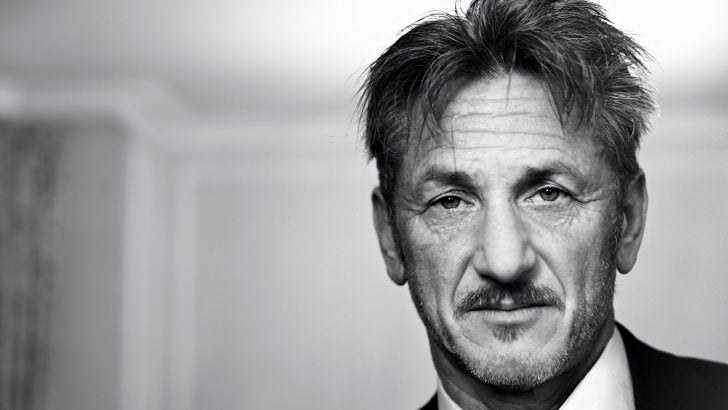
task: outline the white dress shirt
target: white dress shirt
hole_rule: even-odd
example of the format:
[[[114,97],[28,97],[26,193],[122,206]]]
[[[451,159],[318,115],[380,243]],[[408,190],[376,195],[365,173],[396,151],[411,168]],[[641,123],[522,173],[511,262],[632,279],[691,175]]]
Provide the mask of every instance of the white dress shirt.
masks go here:
[[[613,334],[600,356],[560,408],[560,410],[578,410],[582,409],[597,410],[635,410],[632,383],[626,353],[622,339],[616,326]],[[463,410],[447,393],[438,377],[437,393],[438,407],[441,410]]]

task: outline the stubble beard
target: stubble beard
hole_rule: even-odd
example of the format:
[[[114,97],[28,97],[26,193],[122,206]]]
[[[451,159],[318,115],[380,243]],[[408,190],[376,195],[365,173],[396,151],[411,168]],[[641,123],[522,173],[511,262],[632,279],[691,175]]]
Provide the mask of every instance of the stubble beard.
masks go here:
[[[597,279],[593,301],[581,300],[575,314],[568,337],[568,341],[565,346],[548,357],[537,360],[532,357],[507,358],[509,367],[505,372],[501,366],[495,366],[467,353],[445,329],[439,330],[433,324],[438,322],[428,314],[425,307],[422,289],[414,272],[405,266],[410,292],[417,311],[427,330],[431,343],[435,342],[455,365],[485,384],[511,391],[528,391],[564,373],[586,358],[594,348],[605,323],[613,317],[613,301],[616,271],[615,266],[616,245],[614,241],[607,240],[603,250],[598,270],[595,274]],[[511,341],[519,336],[519,328],[504,328],[496,331],[494,335],[502,341]]]

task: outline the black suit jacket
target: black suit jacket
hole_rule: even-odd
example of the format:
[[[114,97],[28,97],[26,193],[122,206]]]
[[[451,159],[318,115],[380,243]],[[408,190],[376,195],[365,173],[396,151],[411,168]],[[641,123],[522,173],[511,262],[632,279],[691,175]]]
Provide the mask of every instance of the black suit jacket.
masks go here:
[[[640,341],[621,325],[617,323],[625,348],[629,364],[633,385],[636,410],[717,409],[728,409],[728,365],[699,359],[679,357],[653,348]],[[432,410],[438,409],[436,395],[421,409]]]

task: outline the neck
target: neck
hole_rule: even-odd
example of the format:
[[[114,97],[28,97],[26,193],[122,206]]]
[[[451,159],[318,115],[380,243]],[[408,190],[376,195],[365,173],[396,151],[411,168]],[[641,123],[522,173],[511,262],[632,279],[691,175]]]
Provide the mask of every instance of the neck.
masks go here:
[[[597,332],[590,348],[578,358],[577,362],[560,374],[529,390],[509,390],[488,384],[476,378],[456,362],[449,353],[444,351],[436,342],[430,341],[431,350],[435,366],[444,388],[450,397],[462,408],[468,410],[503,409],[558,409],[564,402],[597,360],[614,332],[614,315],[610,315]]]

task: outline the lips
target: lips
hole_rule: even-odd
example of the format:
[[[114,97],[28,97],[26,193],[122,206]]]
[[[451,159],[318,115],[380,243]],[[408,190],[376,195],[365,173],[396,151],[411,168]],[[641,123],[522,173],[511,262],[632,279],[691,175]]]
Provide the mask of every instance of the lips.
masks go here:
[[[547,303],[543,301],[535,301],[524,303],[515,303],[504,301],[493,303],[486,303],[477,305],[460,317],[469,317],[473,320],[483,323],[487,323],[491,326],[523,326],[536,323],[545,315],[556,312],[555,305]]]
[[[486,300],[479,303],[474,304],[467,310],[471,311],[484,310],[503,311],[507,312],[531,308],[546,307],[554,306],[554,303],[545,300],[541,301],[519,301],[517,302],[512,300],[490,301]]]

